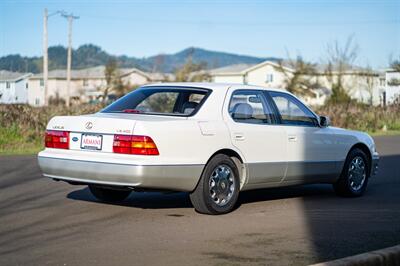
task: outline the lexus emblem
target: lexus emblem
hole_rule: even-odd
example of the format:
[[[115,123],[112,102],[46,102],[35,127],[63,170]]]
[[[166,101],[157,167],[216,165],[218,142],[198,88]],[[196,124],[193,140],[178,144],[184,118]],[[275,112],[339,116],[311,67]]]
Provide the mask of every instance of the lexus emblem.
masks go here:
[[[93,125],[93,123],[91,122],[87,122],[85,125],[86,129],[88,129],[88,130],[92,129]]]

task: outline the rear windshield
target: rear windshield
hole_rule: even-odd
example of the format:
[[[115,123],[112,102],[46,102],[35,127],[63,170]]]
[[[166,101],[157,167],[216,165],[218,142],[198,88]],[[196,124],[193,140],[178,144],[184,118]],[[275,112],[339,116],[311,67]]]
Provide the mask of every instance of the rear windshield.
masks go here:
[[[193,88],[155,87],[142,87],[124,96],[105,108],[100,112],[107,113],[129,113],[152,114],[187,116],[193,115],[201,106],[211,91],[210,90]]]

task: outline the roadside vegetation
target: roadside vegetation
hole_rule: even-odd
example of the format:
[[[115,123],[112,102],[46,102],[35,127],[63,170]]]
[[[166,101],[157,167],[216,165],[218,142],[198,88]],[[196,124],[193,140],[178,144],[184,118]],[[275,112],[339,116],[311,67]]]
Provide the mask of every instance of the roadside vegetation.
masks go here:
[[[62,105],[51,105],[47,107],[33,107],[26,105],[0,105],[0,154],[32,154],[37,152],[43,148],[44,133],[47,123],[52,117],[60,115],[77,115],[93,113],[99,111],[104,106],[100,104],[98,105],[82,104],[84,105],[78,105],[68,108]]]
[[[43,148],[44,131],[48,122],[53,116],[62,115],[77,115],[93,113],[102,109],[103,105],[94,105],[87,104],[73,106],[69,108],[62,106],[34,107],[26,105],[0,105],[0,154],[35,154]],[[351,102],[336,104],[330,104],[314,109],[318,114],[327,115],[332,120],[332,125],[345,128],[364,131],[374,135],[396,134],[400,134],[400,105],[389,106],[385,108],[381,107],[374,107],[349,101]]]
[[[400,105],[394,105],[383,108],[385,107],[376,106],[376,107],[364,104],[360,104],[355,102],[347,102],[349,103],[329,104],[318,108],[314,108],[315,112],[320,115],[324,115],[329,117],[333,126],[367,132],[372,135],[387,135],[400,134]]]

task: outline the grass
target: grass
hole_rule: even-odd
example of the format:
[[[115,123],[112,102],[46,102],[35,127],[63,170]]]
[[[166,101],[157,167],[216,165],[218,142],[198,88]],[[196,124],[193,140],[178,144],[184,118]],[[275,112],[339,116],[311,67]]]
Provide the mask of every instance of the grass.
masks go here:
[[[102,109],[103,105],[82,104],[67,108],[61,105],[36,108],[26,105],[0,105],[0,155],[10,155],[31,154],[35,154],[42,150],[44,146],[43,142],[45,129],[48,122],[52,117],[59,115],[77,115],[94,113]]]
[[[367,132],[369,135],[374,136],[389,136],[400,135],[400,130],[390,130],[384,131],[380,130],[380,131],[371,132]]]
[[[34,132],[26,132],[22,133],[19,127],[15,124],[11,125],[13,126],[7,127],[0,127],[0,155],[13,155],[30,154],[34,154],[38,152],[43,149],[43,145],[41,136],[37,136]]]

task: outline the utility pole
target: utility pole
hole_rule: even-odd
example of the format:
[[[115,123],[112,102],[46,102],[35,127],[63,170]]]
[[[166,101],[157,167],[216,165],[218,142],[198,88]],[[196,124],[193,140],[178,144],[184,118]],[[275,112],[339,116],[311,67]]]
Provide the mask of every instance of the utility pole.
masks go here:
[[[47,8],[44,9],[43,28],[43,71],[44,99],[44,105],[48,105],[48,99],[47,95],[48,89],[48,33],[47,29],[48,13]]]
[[[67,72],[67,92],[66,105],[69,106],[70,106],[70,95],[71,79],[71,75],[72,55],[72,25],[73,19],[79,19],[79,16],[75,16],[71,13],[72,14],[68,14],[62,13],[62,16],[66,18],[68,21],[68,29],[69,27],[68,36],[68,43]]]
[[[48,18],[54,15],[61,13],[61,11],[57,11],[53,13],[49,14],[47,8],[44,9],[43,26],[43,77],[44,97],[44,105],[48,105]]]

